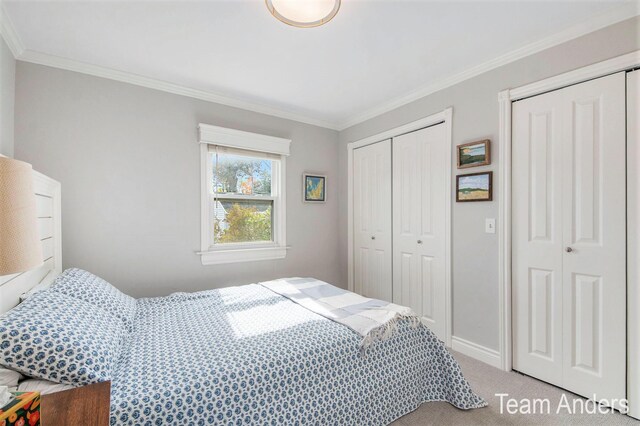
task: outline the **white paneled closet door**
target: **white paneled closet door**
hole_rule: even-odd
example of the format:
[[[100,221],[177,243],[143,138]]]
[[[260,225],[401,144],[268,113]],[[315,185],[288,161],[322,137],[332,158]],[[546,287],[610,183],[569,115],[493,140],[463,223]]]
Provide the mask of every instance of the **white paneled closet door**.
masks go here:
[[[562,113],[563,95],[562,90],[516,102],[513,106],[512,177],[512,257],[513,328],[514,332],[513,368],[558,386],[562,386],[563,359],[562,355],[563,337],[562,317],[563,307],[563,276],[562,265],[563,251],[562,158],[563,122]]]
[[[512,264],[513,274],[514,368],[587,397],[608,400],[626,397],[626,307],[625,94],[625,73],[619,73],[513,103],[512,214],[513,252]]]
[[[393,138],[393,168],[394,172],[393,185],[393,254],[393,298],[395,303],[411,307],[417,313],[423,316],[429,327],[440,339],[445,340],[446,324],[446,291],[445,287],[446,249],[446,196],[449,189],[446,185],[447,170],[445,166],[451,159],[445,133],[445,124],[440,124]]]
[[[353,218],[354,230],[354,283],[355,291],[367,297],[388,301],[392,301],[392,245],[391,192],[391,139],[359,148],[354,150],[353,167],[354,214]]]

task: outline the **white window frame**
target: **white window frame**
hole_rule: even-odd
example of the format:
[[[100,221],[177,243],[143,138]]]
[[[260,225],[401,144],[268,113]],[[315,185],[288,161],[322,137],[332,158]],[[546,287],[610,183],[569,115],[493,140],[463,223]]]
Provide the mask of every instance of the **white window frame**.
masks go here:
[[[204,124],[199,124],[199,138],[201,157],[201,249],[199,253],[203,265],[211,265],[255,261],[281,259],[285,258],[287,249],[286,240],[286,158],[289,154],[291,140]],[[216,245],[212,238],[212,219],[210,204],[210,190],[213,173],[209,150],[209,145],[252,151],[264,154],[274,154],[279,156],[279,160],[274,163],[272,179],[272,195],[268,197],[256,197],[256,199],[266,199],[273,200],[273,242],[228,243]],[[233,196],[226,195],[222,198],[233,198]]]

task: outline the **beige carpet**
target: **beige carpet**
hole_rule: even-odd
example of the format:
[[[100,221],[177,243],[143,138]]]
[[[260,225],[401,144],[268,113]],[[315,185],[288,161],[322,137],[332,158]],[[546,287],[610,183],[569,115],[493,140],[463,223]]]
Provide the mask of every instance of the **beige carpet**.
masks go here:
[[[638,421],[630,417],[622,415],[617,412],[606,414],[568,414],[566,409],[562,409],[560,414],[555,414],[563,394],[566,394],[566,400],[572,405],[574,400],[584,400],[571,393],[519,373],[502,371],[459,353],[452,352],[460,364],[463,372],[475,392],[486,400],[490,406],[484,408],[466,411],[457,409],[447,403],[437,402],[423,404],[415,411],[402,417],[392,424],[396,426],[433,425],[591,425],[640,425]],[[503,415],[500,411],[500,400],[495,393],[508,393],[510,397],[519,400],[526,398],[548,398],[551,414],[508,414],[505,406]]]

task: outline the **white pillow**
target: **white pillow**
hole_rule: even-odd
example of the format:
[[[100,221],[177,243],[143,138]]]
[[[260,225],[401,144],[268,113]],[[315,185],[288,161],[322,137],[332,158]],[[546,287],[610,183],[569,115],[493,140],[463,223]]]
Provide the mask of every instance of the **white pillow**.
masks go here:
[[[45,380],[37,379],[27,379],[20,382],[17,389],[20,392],[32,392],[36,391],[43,395],[67,390],[75,388],[71,385],[61,384]]]
[[[22,374],[16,371],[9,369],[0,366],[0,386],[7,386],[9,389],[9,391],[15,391],[18,385],[19,381],[23,378]]]

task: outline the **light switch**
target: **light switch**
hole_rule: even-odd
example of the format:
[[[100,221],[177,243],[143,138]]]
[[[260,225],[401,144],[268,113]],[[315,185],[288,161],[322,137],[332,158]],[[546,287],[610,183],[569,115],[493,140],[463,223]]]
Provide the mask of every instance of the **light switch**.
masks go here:
[[[485,223],[485,233],[495,234],[496,230],[496,222],[495,218],[486,218]]]

